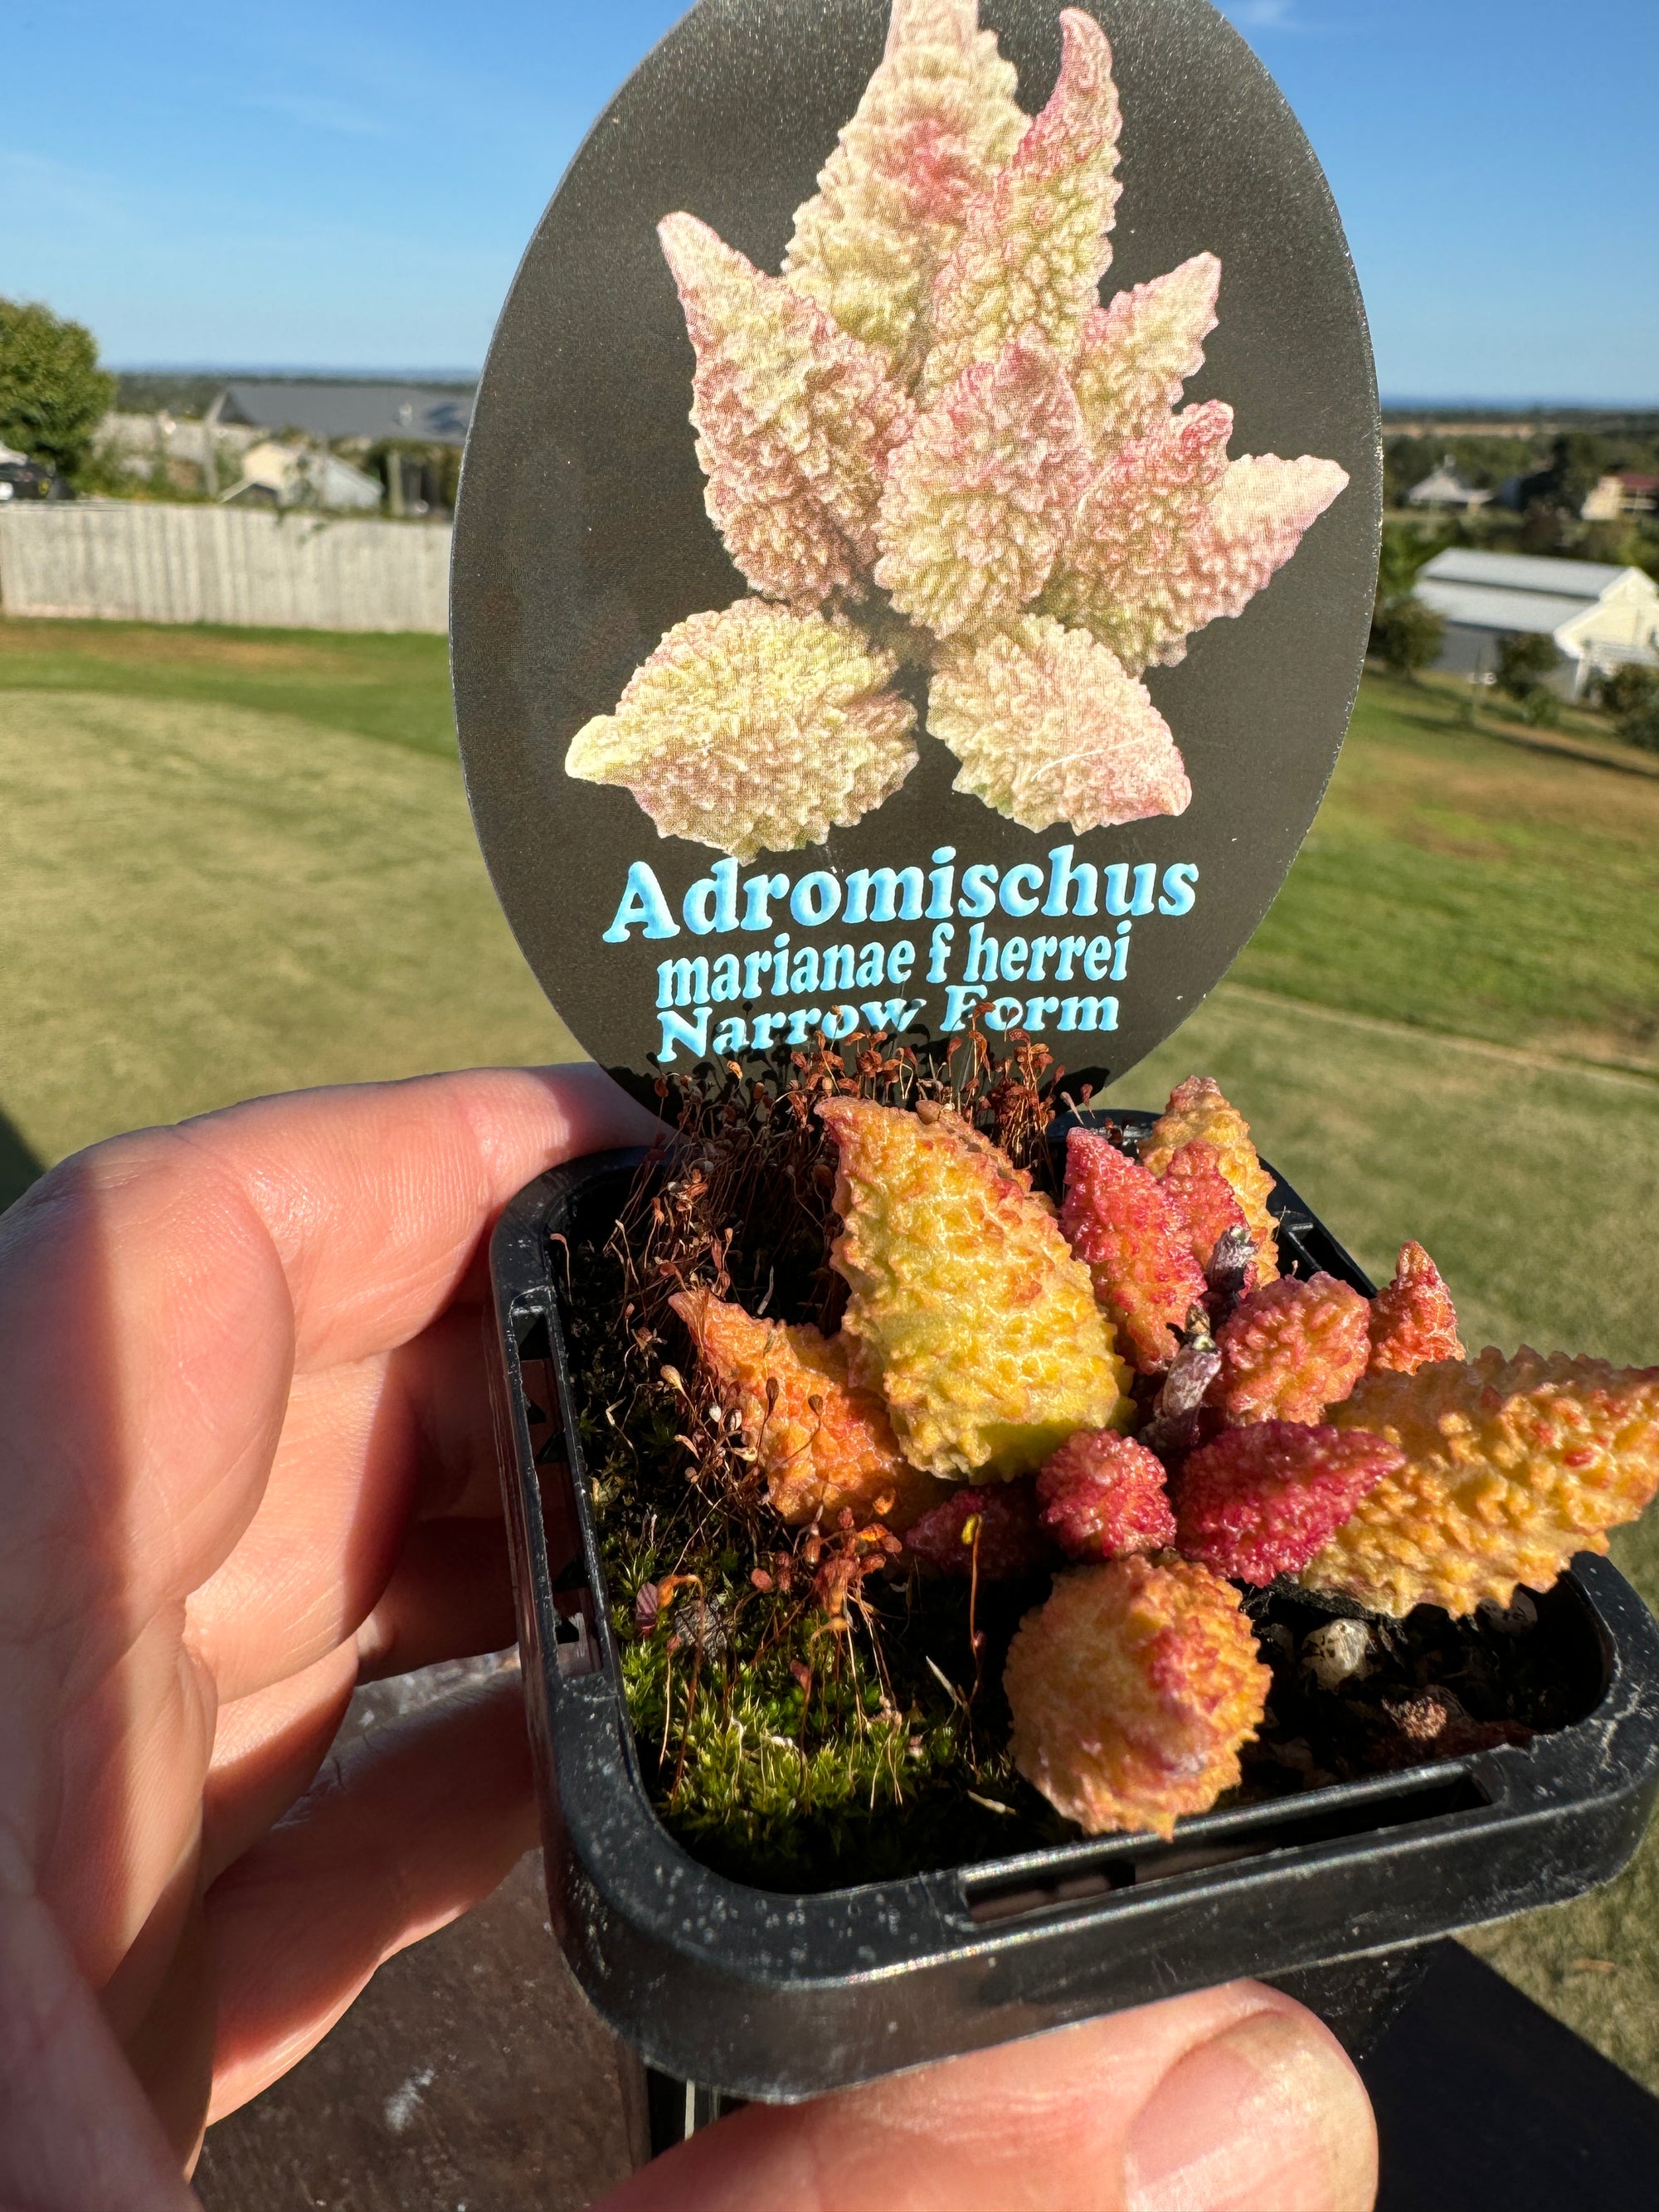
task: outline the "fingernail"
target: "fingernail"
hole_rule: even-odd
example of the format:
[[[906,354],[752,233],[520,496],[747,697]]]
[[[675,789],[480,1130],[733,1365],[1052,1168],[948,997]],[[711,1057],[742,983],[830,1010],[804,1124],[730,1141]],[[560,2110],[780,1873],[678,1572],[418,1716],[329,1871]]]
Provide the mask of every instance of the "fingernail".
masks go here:
[[[1376,2188],[1376,2137],[1369,2103],[1357,2075],[1333,2040],[1296,2015],[1262,2010],[1186,2054],[1163,2080],[1131,2127],[1124,2179],[1128,2212],[1370,2212]]]

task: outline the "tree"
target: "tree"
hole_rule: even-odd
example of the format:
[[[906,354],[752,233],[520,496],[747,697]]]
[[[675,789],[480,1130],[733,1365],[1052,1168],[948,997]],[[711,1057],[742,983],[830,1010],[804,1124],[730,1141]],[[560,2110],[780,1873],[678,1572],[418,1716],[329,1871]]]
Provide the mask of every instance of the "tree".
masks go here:
[[[1558,665],[1559,656],[1553,640],[1546,635],[1530,633],[1503,637],[1498,647],[1498,687],[1511,698],[1524,702]]]
[[[42,303],[16,303],[0,298],[0,441],[70,477],[89,456],[94,428],[112,405],[116,380],[98,368],[96,341],[84,325],[58,317]]]
[[[1372,631],[1372,650],[1378,653],[1390,668],[1414,681],[1422,671],[1434,665],[1443,642],[1446,625],[1443,618],[1412,593],[1389,602],[1375,617]]]

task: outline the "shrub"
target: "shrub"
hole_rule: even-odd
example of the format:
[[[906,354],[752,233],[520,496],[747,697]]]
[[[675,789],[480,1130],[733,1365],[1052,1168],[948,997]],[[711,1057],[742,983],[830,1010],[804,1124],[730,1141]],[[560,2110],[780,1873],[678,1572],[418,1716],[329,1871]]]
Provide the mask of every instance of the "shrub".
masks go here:
[[[1558,665],[1559,657],[1552,638],[1540,634],[1525,634],[1502,638],[1498,649],[1498,686],[1506,696],[1525,705]]]
[[[1595,704],[1620,721],[1648,707],[1659,694],[1659,671],[1629,663],[1599,675],[1593,681],[1592,696]]]
[[[1373,620],[1371,647],[1393,670],[1413,679],[1437,659],[1445,635],[1445,623],[1443,618],[1411,593],[1383,605]]]
[[[84,325],[58,317],[40,303],[17,303],[0,298],[0,440],[67,476],[74,476],[89,455],[94,429],[112,403],[116,380],[98,368],[96,342]]]

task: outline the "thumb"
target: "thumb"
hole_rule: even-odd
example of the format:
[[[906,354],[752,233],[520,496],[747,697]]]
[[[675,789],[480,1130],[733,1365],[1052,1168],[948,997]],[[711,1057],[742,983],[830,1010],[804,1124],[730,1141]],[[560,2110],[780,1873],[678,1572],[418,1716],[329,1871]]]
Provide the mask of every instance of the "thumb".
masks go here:
[[[886,2079],[794,2108],[749,2106],[653,2162],[605,2201],[596,2212],[1370,2212],[1376,2184],[1376,2132],[1366,2094],[1353,2066],[1328,2028],[1298,2004],[1261,1984],[1243,1982],[1058,2031]]]

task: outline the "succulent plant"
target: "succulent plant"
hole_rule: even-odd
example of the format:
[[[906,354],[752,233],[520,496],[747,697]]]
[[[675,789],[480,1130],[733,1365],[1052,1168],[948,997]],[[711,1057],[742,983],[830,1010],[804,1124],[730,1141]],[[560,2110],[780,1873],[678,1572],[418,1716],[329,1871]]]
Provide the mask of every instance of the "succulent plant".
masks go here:
[[[1401,1468],[1404,1455],[1394,1443],[1366,1431],[1272,1419],[1228,1431],[1194,1451],[1186,1461],[1177,1491],[1176,1543],[1183,1556],[1200,1561],[1218,1574],[1259,1586],[1304,1568],[1380,1480]]]
[[[1182,1148],[1197,1140],[1213,1149],[1221,1172],[1234,1191],[1255,1245],[1258,1284],[1266,1285],[1278,1276],[1276,1226],[1267,1205],[1273,1186],[1250,1138],[1249,1126],[1211,1078],[1195,1076],[1184,1080],[1171,1094],[1164,1111],[1141,1140],[1140,1160],[1155,1176],[1164,1176]]]
[[[957,1115],[930,1107],[928,1117],[844,1096],[823,1101],[817,1109],[839,1148],[836,1204],[843,1224],[831,1256],[850,1291],[843,1322],[854,1383],[882,1393],[902,1449],[915,1465],[936,1476],[1005,1479],[1036,1471],[1075,1430],[1126,1425],[1132,1417],[1127,1370],[1115,1354],[1111,1325],[1096,1303],[1087,1268],[1067,1249],[1049,1201],[1032,1191],[1030,1179]]]
[[[1425,1602],[1464,1615],[1484,1600],[1507,1607],[1519,1585],[1546,1591],[1578,1550],[1607,1551],[1607,1530],[1638,1516],[1659,1487],[1659,1368],[1618,1370],[1598,1359],[1542,1355],[1525,1346],[1511,1359],[1490,1348],[1468,1363],[1445,1360],[1410,1372],[1368,1375],[1328,1417],[1337,1428],[1370,1431],[1399,1448],[1404,1464],[1376,1484],[1301,1573],[1308,1589],[1336,1593],[1377,1613],[1398,1616]]]
[[[765,1322],[698,1287],[674,1296],[671,1302],[693,1337],[702,1363],[718,1382],[735,1395],[747,1448],[754,1453],[766,1479],[769,1503],[788,1524],[834,1521],[842,1510],[880,1516],[896,1528],[905,1528],[938,1498],[939,1486],[902,1458],[880,1396],[849,1385],[846,1344],[838,1337],[826,1339],[816,1328]]]
[[[1005,1663],[1004,1686],[1012,1717],[1012,1749],[1017,1768],[1062,1813],[1091,1834],[1121,1829],[1171,1835],[1177,1816],[1206,1809],[1241,1778],[1238,1753],[1262,1721],[1270,1680],[1236,1589],[1200,1565],[1133,1555],[1103,1565],[1073,1568],[1057,1577],[1051,1596],[1021,1623]]]
[[[671,213],[659,227],[696,356],[692,413],[709,515],[757,600],[677,625],[635,676],[615,714],[594,717],[570,743],[568,774],[629,788],[659,829],[744,857],[814,843],[884,803],[915,763],[911,707],[891,685],[902,662],[931,678],[927,726],[958,757],[957,787],[1033,831],[1063,822],[1077,831],[1184,811],[1191,787],[1176,742],[1140,678],[1147,665],[1180,660],[1194,630],[1243,611],[1348,481],[1334,461],[1228,455],[1232,410],[1218,400],[1176,411],[1214,323],[1221,264],[1208,252],[1100,303],[1117,199],[1120,116],[1108,40],[1091,15],[1062,10],[1063,60],[1051,99],[1034,119],[1015,104],[1016,79],[969,0],[895,0],[884,57],[796,220],[781,276],[762,272],[690,212]]]
[[[1413,1373],[1420,1366],[1444,1360],[1462,1360],[1465,1356],[1451,1296],[1432,1259],[1421,1244],[1409,1241],[1401,1246],[1395,1275],[1378,1292],[1371,1305],[1369,1322],[1370,1345],[1368,1371]]]
[[[1275,1420],[1317,1423],[1328,1407],[1346,1398],[1366,1367],[1370,1352],[1369,1304],[1357,1291],[1322,1272],[1309,1279],[1281,1278],[1243,1298],[1216,1338],[1223,1362],[1208,1401],[1232,1424]]]
[[[1192,1250],[1189,1224],[1159,1182],[1101,1133],[1079,1127],[1069,1133],[1060,1227],[1073,1253],[1088,1265],[1096,1293],[1139,1371],[1149,1374],[1166,1372],[1176,1357],[1180,1334],[1192,1309],[1203,1302],[1206,1286],[1202,1268]]]
[[[1170,1506],[1164,1462],[1142,1443],[1113,1431],[1082,1431],[1070,1437],[1038,1474],[1035,1489],[1042,1525],[1071,1559],[1097,1560],[1170,1547],[1176,1540],[1176,1520]]]

